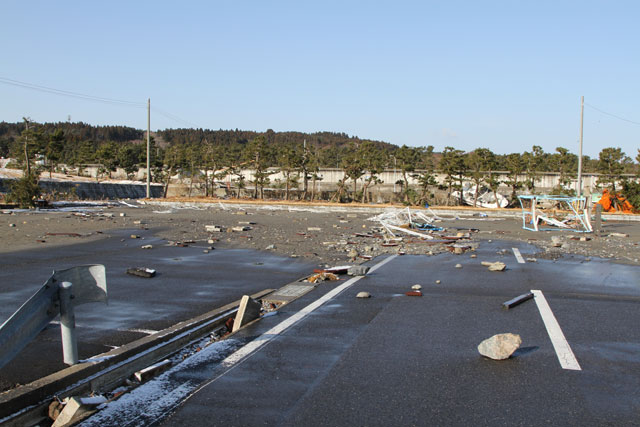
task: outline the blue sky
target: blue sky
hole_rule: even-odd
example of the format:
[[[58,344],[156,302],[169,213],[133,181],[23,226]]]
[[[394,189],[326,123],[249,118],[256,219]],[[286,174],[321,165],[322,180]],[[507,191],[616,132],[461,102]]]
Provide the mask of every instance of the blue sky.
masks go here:
[[[174,120],[152,111],[152,128],[189,127],[256,130],[337,131],[401,145],[433,145],[438,152],[448,144],[467,151],[485,146],[499,153],[521,152],[536,144],[551,152],[559,145],[577,153],[581,95],[585,95],[584,153],[595,157],[603,147],[616,146],[635,158],[640,142],[640,33],[640,3],[633,1],[422,1],[418,2],[332,1],[236,1],[168,2],[158,1],[59,2],[3,1],[0,34],[3,48],[0,77],[73,92],[144,103],[150,96],[152,105],[182,120]],[[38,121],[81,121],[93,124],[119,124],[146,128],[145,108],[106,104],[53,95],[0,83],[0,121],[19,121],[24,115]],[[637,123],[630,123],[599,112],[591,106]]]

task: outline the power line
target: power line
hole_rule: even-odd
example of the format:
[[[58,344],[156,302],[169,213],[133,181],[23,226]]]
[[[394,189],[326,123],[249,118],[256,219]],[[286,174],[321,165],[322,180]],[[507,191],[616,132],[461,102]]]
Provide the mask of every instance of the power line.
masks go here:
[[[638,122],[624,118],[608,112],[602,110],[585,102],[585,105],[601,113],[618,119],[626,122],[638,125],[640,125],[640,122]]]
[[[42,92],[75,98],[91,101],[100,102],[113,105],[121,105],[142,108],[146,107],[145,103],[110,98],[100,97],[74,92],[38,85],[6,78],[0,76],[0,83],[29,89]]]
[[[147,108],[147,104],[143,102],[139,102],[110,98],[101,97],[43,86],[16,80],[3,77],[0,77],[0,83],[47,93],[69,97],[89,101],[99,102],[111,105],[118,105],[139,108]],[[199,128],[196,124],[192,123],[166,111],[160,109],[156,107],[152,107],[153,111],[169,119],[190,127]]]
[[[160,109],[152,106],[151,109],[155,112],[167,118],[194,128],[198,128],[199,126],[193,123],[183,119],[175,115]]]

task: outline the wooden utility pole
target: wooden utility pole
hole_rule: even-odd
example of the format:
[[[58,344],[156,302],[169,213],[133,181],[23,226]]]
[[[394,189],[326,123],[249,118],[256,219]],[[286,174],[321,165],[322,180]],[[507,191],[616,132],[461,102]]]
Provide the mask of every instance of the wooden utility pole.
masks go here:
[[[24,140],[24,151],[26,166],[26,175],[30,177],[31,171],[28,152],[28,143],[29,123],[29,119],[26,118],[24,119],[25,123],[25,131],[26,129]]]
[[[150,183],[151,178],[150,177],[150,97],[148,100],[148,106],[147,110],[148,114],[147,145],[147,163],[146,167],[147,171],[146,190],[146,197],[147,199],[151,198]]]
[[[581,96],[581,107],[580,130],[579,150],[578,159],[578,166],[577,189],[577,196],[581,198],[582,192],[582,160],[583,138],[583,126],[584,104],[584,96]]]

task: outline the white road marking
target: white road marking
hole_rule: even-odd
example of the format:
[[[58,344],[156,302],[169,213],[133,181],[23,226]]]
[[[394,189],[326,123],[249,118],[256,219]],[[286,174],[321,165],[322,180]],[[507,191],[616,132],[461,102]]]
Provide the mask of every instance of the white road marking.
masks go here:
[[[530,290],[534,295],[534,299],[536,303],[560,363],[563,369],[572,370],[582,370],[554,315],[548,303],[540,290]]]
[[[286,330],[307,316],[328,301],[332,299],[350,287],[365,276],[356,276],[331,291],[293,315],[267,331],[260,336],[227,357],[221,362],[221,366],[225,368],[223,372],[202,385],[191,395],[194,395],[199,390],[214,382],[246,359]],[[371,268],[368,273],[373,272],[397,257],[397,255],[393,255],[383,260]]]
[[[522,256],[518,248],[512,248],[513,251],[516,258],[519,264],[520,263],[525,263],[525,261]]]
[[[143,329],[138,329],[134,328],[134,329],[123,330],[123,331],[128,332],[132,332],[141,333],[145,334],[150,335],[154,334],[158,332],[157,330]]]

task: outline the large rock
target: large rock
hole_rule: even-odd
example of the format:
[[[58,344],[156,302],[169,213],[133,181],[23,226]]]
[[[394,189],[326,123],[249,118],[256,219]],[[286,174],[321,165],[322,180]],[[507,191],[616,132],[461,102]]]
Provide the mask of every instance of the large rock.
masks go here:
[[[506,269],[506,265],[502,262],[498,261],[494,262],[484,262],[480,263],[484,266],[487,266],[489,271],[503,271]]]
[[[509,333],[504,333],[502,334],[497,334],[481,342],[477,347],[480,354],[486,357],[496,360],[502,360],[507,359],[518,349],[522,342],[520,335]]]

